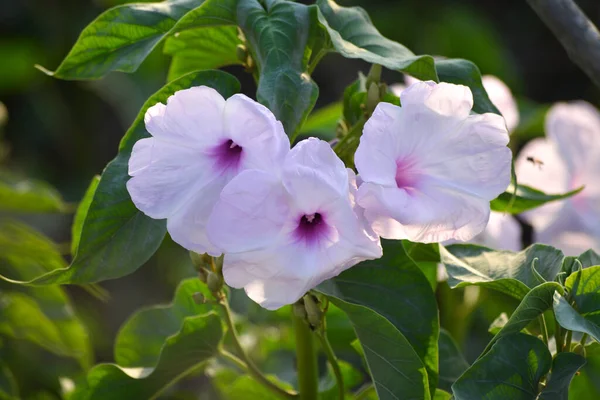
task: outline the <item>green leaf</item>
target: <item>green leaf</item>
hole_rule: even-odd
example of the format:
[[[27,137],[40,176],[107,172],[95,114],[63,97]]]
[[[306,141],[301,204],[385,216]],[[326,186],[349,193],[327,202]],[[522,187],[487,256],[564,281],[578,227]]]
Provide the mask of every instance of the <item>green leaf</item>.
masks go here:
[[[468,86],[471,90],[474,102],[473,111],[480,114],[485,113],[492,113],[501,114],[490,100],[483,86],[480,72],[477,66],[470,61],[462,59],[447,59],[445,60],[436,60],[435,65],[440,81]]]
[[[237,400],[241,399],[248,400],[279,400],[282,398],[270,390],[266,388],[251,377],[247,375],[240,375],[232,370],[228,369],[221,369],[215,375],[211,377],[211,380],[218,390],[222,400]],[[279,380],[274,376],[268,374],[267,378],[281,387],[288,390],[294,389],[289,384]]]
[[[504,337],[493,345],[490,351],[473,364],[459,379],[452,388],[456,400],[484,399],[489,400],[533,400],[537,398],[539,381],[549,372],[552,361],[552,357],[545,344],[535,337],[520,333],[517,333]]]
[[[441,329],[438,342],[439,348],[439,387],[447,391],[451,391],[451,386],[469,367],[469,363],[465,360],[456,343],[447,330]]]
[[[243,0],[238,3],[237,12],[238,23],[250,45],[251,53],[260,73],[257,91],[257,100],[269,108],[282,123],[287,133],[292,139],[312,109],[318,96],[318,87],[308,74],[308,63],[321,28],[317,19],[317,8],[280,0],[261,2],[257,0]]]
[[[335,102],[321,108],[310,114],[307,120],[302,127],[299,133],[301,137],[306,137],[311,136],[320,138],[327,141],[333,140],[336,136],[336,128],[342,116],[342,104],[339,102]]]
[[[569,400],[569,388],[571,381],[576,373],[586,362],[585,358],[580,355],[573,353],[564,352],[557,354],[553,361],[551,374],[544,389],[538,398],[540,400]]]
[[[577,194],[583,190],[583,186],[567,193],[554,195],[548,195],[541,191],[525,185],[517,184],[516,193],[512,183],[507,190],[498,197],[490,202],[490,206],[492,211],[514,214],[518,214],[541,206],[549,202],[561,200],[568,198]]]
[[[92,355],[88,335],[85,327],[75,314],[70,300],[65,291],[59,286],[38,287],[26,287],[7,284],[0,287],[0,331],[14,338],[29,340],[56,354],[76,358],[85,369],[90,366]],[[65,262],[55,245],[47,238],[23,224],[4,220],[0,222],[0,278],[10,282],[27,280],[53,270],[66,267]]]
[[[585,357],[586,363],[581,369],[579,374],[576,374],[571,383],[569,390],[569,398],[577,400],[597,400],[600,396],[600,344],[594,342],[585,347],[586,353]]]
[[[400,392],[405,399],[430,399],[428,372],[411,344],[388,320],[377,313],[363,306],[353,304],[334,297],[330,297],[332,303],[347,313],[353,325],[362,346],[373,381],[375,387],[380,400],[392,399],[397,400]]]
[[[208,27],[193,29],[175,33],[173,36],[169,36],[165,43],[164,52],[172,57],[167,80],[171,81],[191,72],[200,70],[221,68],[223,66],[232,65],[241,63],[236,54],[236,48],[241,42],[237,35],[237,28],[234,26],[221,26],[217,27]]]
[[[77,252],[84,222],[93,199],[101,177],[97,175],[92,180],[85,193],[83,198],[79,204],[74,219],[72,227],[71,255],[75,255]]]
[[[358,58],[373,64],[379,64],[389,69],[405,72],[420,79],[437,81],[437,76],[434,66],[433,58],[427,55],[417,56],[404,46],[382,36],[372,23],[367,13],[361,7],[341,7],[331,0],[318,0],[317,4],[319,8],[319,20],[327,30],[336,51],[346,58]]]
[[[185,318],[181,329],[174,335],[168,337],[160,351],[160,355],[155,364],[134,368],[122,368],[114,364],[101,364],[96,366],[88,372],[85,382],[76,388],[70,399],[75,400],[145,399],[156,398],[164,389],[195,369],[202,363],[216,355],[219,343],[223,334],[220,319],[216,314],[209,314]]]
[[[209,300],[212,296],[204,283],[196,278],[190,278],[182,282],[177,289],[173,302],[168,305],[154,306],[138,311],[124,323],[117,336],[115,343],[115,360],[118,365],[126,368],[151,366],[157,364],[161,349],[165,341],[180,330],[183,323],[186,319],[201,314],[205,314],[211,310],[212,306],[205,304],[196,304],[192,296],[196,293],[201,293]]]
[[[426,278],[404,250],[402,242],[382,240],[384,254],[382,258],[361,263],[318,286],[317,290],[325,294],[331,299],[335,298],[353,304],[364,306],[374,311],[392,323],[408,341],[427,369],[431,388],[429,392],[433,394],[437,381],[438,359],[437,345],[439,326],[436,300],[430,285]],[[352,321],[354,325],[358,321]]]
[[[54,72],[44,71],[50,75],[63,79],[97,79],[112,71],[134,72],[160,41],[175,25],[178,19],[194,8],[201,4],[202,0],[168,0],[158,3],[140,3],[123,5],[112,8],[102,14],[84,29],[70,52]]]
[[[88,283],[117,278],[133,272],[147,261],[156,251],[163,239],[166,232],[165,220],[154,220],[146,216],[135,207],[126,188],[126,182],[129,178],[128,171],[128,163],[134,143],[141,139],[149,136],[143,121],[146,110],[160,101],[165,103],[168,97],[177,91],[194,86],[205,85],[214,88],[227,98],[239,90],[239,83],[233,76],[221,71],[200,71],[185,76],[168,84],[148,99],[122,140],[117,157],[107,165],[101,177],[84,220],[79,241],[78,250],[69,268],[58,268],[44,275],[23,283],[39,285],[58,283]]]
[[[577,258],[581,263],[583,268],[588,268],[588,267],[600,265],[600,255],[594,251],[595,250],[590,249],[578,256]]]
[[[458,244],[440,248],[441,259],[446,268],[449,278],[448,282],[451,288],[472,285],[488,287],[499,291],[521,300],[531,289],[540,283],[533,270],[534,260],[537,273],[547,281],[553,281],[560,269],[564,258],[563,253],[559,250],[547,245],[535,244],[520,252],[516,253],[508,251],[497,251],[481,246],[469,244]]]
[[[435,394],[433,398],[433,400],[450,400],[452,399],[452,395],[449,393],[445,391],[440,389],[436,389]]]
[[[573,308],[565,298],[558,293],[555,293],[553,306],[555,315],[557,320],[561,326],[569,330],[586,333],[593,337],[596,341],[600,341],[600,326],[584,317]]]
[[[521,331],[527,327],[532,321],[541,316],[544,312],[552,307],[554,293],[563,293],[563,289],[558,283],[552,282],[546,282],[534,288],[528,293],[524,297],[519,305],[508,320],[487,346],[482,354],[484,354],[491,348],[493,344],[504,337]]]
[[[16,381],[10,369],[4,363],[0,361],[0,400],[16,400],[19,398],[18,393],[18,389]]]
[[[439,243],[414,243],[407,240],[402,241],[405,250],[411,259],[416,263],[428,280],[433,290],[435,291],[438,283],[438,267],[440,260]]]
[[[0,171],[0,212],[40,213],[51,213],[66,212],[68,208],[58,191],[49,185],[41,181],[26,179],[21,179],[4,171]]]

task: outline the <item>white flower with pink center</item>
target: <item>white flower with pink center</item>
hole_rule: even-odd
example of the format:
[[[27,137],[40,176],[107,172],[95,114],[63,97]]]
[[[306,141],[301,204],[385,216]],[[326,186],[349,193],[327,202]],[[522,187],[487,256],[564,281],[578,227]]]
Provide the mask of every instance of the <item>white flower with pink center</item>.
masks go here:
[[[535,229],[537,241],[561,247],[577,249],[576,242],[596,243],[596,250],[600,231],[600,113],[591,105],[585,102],[558,103],[549,110],[545,122],[546,138],[536,138],[529,142],[521,151],[515,162],[515,169],[519,183],[538,188],[549,194],[561,194],[585,186],[582,192],[564,201],[550,203],[525,213],[524,217]],[[566,234],[570,232],[583,234],[579,235]],[[592,236],[584,239],[584,234]],[[561,238],[565,238],[563,247]]]
[[[281,169],[272,171],[248,170],[241,173],[224,188],[208,222],[208,235],[211,241],[225,252],[223,271],[225,282],[235,288],[244,288],[249,297],[267,309],[275,309],[295,302],[313,287],[363,260],[379,258],[382,254],[379,238],[370,230],[354,202],[356,186],[354,174],[347,170],[326,142],[312,138],[298,143],[287,155]]]
[[[200,253],[219,255],[222,251],[208,240],[206,233],[206,223],[223,187],[240,172],[249,169],[269,171],[279,168],[290,148],[289,140],[280,123],[267,108],[241,94],[237,94],[226,100],[214,89],[202,86],[179,91],[169,98],[166,105],[159,103],[148,109],[145,116],[146,127],[152,137],[139,140],[134,146],[129,163],[129,175],[133,177],[127,182],[127,188],[136,207],[153,219],[167,219],[167,228],[173,240],[188,249]]]
[[[503,192],[510,183],[511,153],[507,147],[508,135],[504,119],[496,114],[470,114],[474,101],[468,87],[444,83],[437,84],[430,81],[415,83],[401,93],[401,107],[386,103],[380,103],[366,124],[355,157],[356,167],[363,182],[358,190],[357,203],[365,209],[365,216],[371,223],[375,232],[385,238],[406,239],[417,242],[437,242],[452,239],[467,241],[483,231],[488,221],[490,210],[489,202]]]

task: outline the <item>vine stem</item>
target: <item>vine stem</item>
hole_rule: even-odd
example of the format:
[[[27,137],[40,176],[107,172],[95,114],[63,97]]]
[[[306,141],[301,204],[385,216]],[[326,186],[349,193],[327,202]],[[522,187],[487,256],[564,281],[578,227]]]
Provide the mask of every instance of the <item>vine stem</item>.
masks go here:
[[[546,345],[548,345],[548,334],[547,327],[544,315],[542,313],[539,318],[540,328],[542,335],[543,340]]]
[[[580,341],[581,346],[585,347],[586,342],[588,337],[588,334],[586,333],[584,333],[581,338]]]
[[[567,333],[566,338],[565,349],[568,353],[570,351],[572,339],[572,335],[573,331],[569,330]]]
[[[296,393],[288,392],[271,381],[263,374],[249,357],[241,345],[238,335],[233,322],[231,310],[226,296],[222,296],[220,303],[224,311],[226,324],[230,332],[234,346],[242,360],[234,355],[223,349],[220,350],[221,355],[228,359],[245,371],[266,388],[283,398],[294,399],[298,397]]]
[[[325,353],[328,360],[334,372],[335,377],[337,382],[339,398],[340,400],[344,400],[345,394],[343,378],[341,370],[336,356],[324,331],[320,331],[316,334],[319,340],[322,348]]]
[[[302,400],[312,400],[317,399],[318,393],[318,371],[317,356],[314,345],[313,334],[306,321],[296,315],[292,312],[293,323],[295,332],[296,349],[299,397]]]
[[[564,343],[564,339],[562,333],[562,328],[558,322],[559,321],[555,320],[555,335],[556,347],[557,353],[558,353],[562,352]]]

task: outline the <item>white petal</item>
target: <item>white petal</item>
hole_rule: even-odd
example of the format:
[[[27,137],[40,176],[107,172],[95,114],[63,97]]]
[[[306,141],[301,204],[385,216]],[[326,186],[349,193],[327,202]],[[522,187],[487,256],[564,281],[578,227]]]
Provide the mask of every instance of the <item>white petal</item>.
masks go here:
[[[570,177],[566,166],[559,153],[555,144],[547,139],[537,138],[527,143],[520,152],[515,162],[515,171],[518,183],[539,189],[549,194],[561,194],[570,190]],[[558,201],[556,202],[551,202],[543,206],[524,213],[523,217],[538,230],[542,230],[547,228],[557,216],[563,206],[563,202]]]
[[[242,94],[236,94],[227,100],[224,113],[225,129],[229,138],[246,150],[242,168],[251,169],[271,170],[280,168],[290,148],[289,139],[285,133],[281,122],[277,121],[269,109]]]
[[[152,218],[158,219],[167,218],[192,197],[203,181],[209,179],[210,164],[194,149],[151,138],[139,140],[134,146],[129,163],[129,173],[134,176],[127,182],[127,189],[136,207]]]
[[[469,114],[473,106],[473,98],[470,89],[466,86],[443,83],[437,84],[431,81],[414,83],[401,93],[401,103],[403,107],[410,106],[414,104],[420,106],[424,105],[439,114],[448,116],[465,117]]]
[[[253,250],[263,247],[273,242],[282,229],[289,216],[288,198],[279,178],[275,175],[256,170],[248,170],[241,173],[228,184],[221,193],[207,224],[208,236],[212,242],[227,253],[235,253]]]
[[[200,254],[207,253],[213,256],[219,256],[223,251],[212,243],[207,236],[206,228],[207,222],[222,189],[226,182],[223,178],[212,182],[197,192],[171,216],[167,220],[167,229],[172,239],[184,248]]]
[[[146,127],[153,136],[162,140],[180,144],[187,147],[203,148],[208,145],[212,145],[223,137],[223,112],[225,105],[225,100],[216,90],[205,86],[200,86],[178,91],[169,98],[166,106],[159,104],[150,108],[147,112],[145,118]]]
[[[399,133],[402,129],[403,110],[399,107],[388,103],[382,102],[377,105],[372,116],[366,123],[354,158],[357,169],[362,178],[367,181],[389,186],[395,186],[396,162],[403,152],[402,139]]]
[[[345,166],[333,151],[327,142],[314,138],[309,138],[298,143],[290,152],[286,158],[283,170],[283,184],[299,210],[307,214],[318,212],[321,207],[347,195],[348,191],[348,176]]]
[[[587,102],[577,102],[572,104],[560,103],[553,106],[548,112],[546,119],[546,134],[548,138],[556,143],[558,149],[571,173],[575,175],[589,167],[590,163],[599,161],[596,157],[600,156],[600,113]]]
[[[519,125],[519,111],[515,100],[510,90],[506,84],[495,76],[489,75],[484,75],[482,78],[483,85],[491,101],[498,109],[504,118],[509,132],[511,132]]]
[[[489,221],[483,233],[474,238],[473,242],[492,248],[500,250],[506,250],[518,252],[522,249],[521,233],[521,227],[517,221],[511,215],[498,212],[491,212]]]

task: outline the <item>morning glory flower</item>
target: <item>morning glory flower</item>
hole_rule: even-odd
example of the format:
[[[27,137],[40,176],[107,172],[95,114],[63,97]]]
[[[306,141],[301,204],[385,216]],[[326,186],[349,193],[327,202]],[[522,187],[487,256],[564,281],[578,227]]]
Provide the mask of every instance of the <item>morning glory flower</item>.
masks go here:
[[[208,222],[208,235],[211,241],[225,251],[223,273],[226,284],[236,288],[244,288],[249,297],[266,309],[276,309],[284,305],[294,303],[313,287],[363,260],[379,258],[382,254],[379,238],[369,229],[354,202],[356,184],[353,172],[346,169],[327,143],[319,139],[311,138],[300,142],[290,151],[279,171],[244,170],[224,188]]]
[[[509,214],[491,211],[489,220],[484,231],[473,238],[470,242],[499,250],[506,250],[518,252],[522,249],[522,245],[521,236],[522,232],[521,227],[514,217]]]
[[[484,75],[482,78],[482,83],[491,101],[498,109],[504,118],[508,129],[509,133],[513,131],[519,124],[520,116],[516,102],[509,87],[500,79],[492,75]],[[408,75],[404,75],[405,80],[405,84],[394,84],[390,86],[392,93],[399,97],[406,87],[420,81],[419,80]]]
[[[581,232],[600,239],[600,114],[590,103],[580,102],[555,104],[548,112],[545,123],[546,137],[533,139],[522,149],[515,163],[515,169],[519,183],[538,188],[549,194],[561,194],[585,186],[582,192],[564,201],[549,203],[539,208],[526,212],[523,216],[535,229],[537,241],[554,245],[562,249],[560,237],[574,237],[569,235],[564,236],[565,232]],[[565,246],[572,247],[572,239],[565,241]],[[593,239],[584,242],[594,243]]]
[[[358,189],[357,203],[365,209],[365,216],[371,223],[376,233],[385,238],[410,240],[416,242],[437,242],[452,239],[468,241],[484,230],[490,214],[489,202],[505,190],[510,183],[511,153],[507,147],[508,135],[504,119],[496,114],[469,114],[474,103],[469,87],[444,83],[437,84],[430,81],[415,83],[401,93],[401,107],[386,103],[380,103],[366,124],[355,157],[355,165],[363,182]]]
[[[129,175],[133,177],[127,182],[127,188],[136,207],[153,219],[167,219],[167,229],[174,241],[189,250],[215,256],[221,254],[221,250],[210,242],[206,235],[206,222],[223,187],[240,172],[250,168],[266,171],[279,168],[289,149],[289,142],[281,124],[267,108],[241,94],[237,94],[226,100],[213,88],[201,86],[175,92],[168,100],[166,105],[159,103],[148,109],[145,116],[145,126],[152,137],[139,140],[134,146],[129,163]]]

